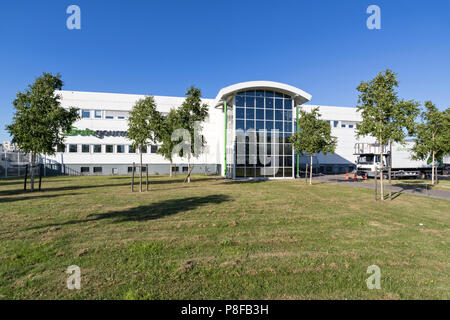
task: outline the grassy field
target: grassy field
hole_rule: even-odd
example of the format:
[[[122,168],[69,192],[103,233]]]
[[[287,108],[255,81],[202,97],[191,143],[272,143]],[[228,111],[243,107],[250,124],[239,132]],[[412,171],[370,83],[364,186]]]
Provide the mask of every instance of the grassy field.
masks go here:
[[[0,298],[5,299],[326,299],[450,299],[450,201],[402,194],[393,201],[374,202],[372,190],[322,183],[310,186],[301,181],[232,182],[212,177],[195,176],[191,185],[181,183],[184,177],[151,177],[150,192],[130,192],[130,178],[119,176],[59,177],[45,179],[42,192],[23,192],[21,180],[0,180]],[[69,290],[66,286],[66,270],[71,264],[81,267],[81,290]],[[381,290],[369,290],[366,285],[367,267],[374,264],[381,268]]]

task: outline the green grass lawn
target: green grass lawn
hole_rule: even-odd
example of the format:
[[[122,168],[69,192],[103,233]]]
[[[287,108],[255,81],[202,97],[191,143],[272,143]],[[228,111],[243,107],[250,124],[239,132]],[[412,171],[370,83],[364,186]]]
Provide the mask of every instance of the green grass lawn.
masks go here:
[[[402,194],[393,201],[374,202],[372,190],[325,183],[306,185],[303,180],[237,182],[196,175],[190,185],[183,183],[184,177],[151,176],[150,192],[130,193],[130,177],[118,176],[44,178],[43,192],[22,192],[22,180],[0,180],[0,298],[5,299],[308,299],[450,299],[450,201]],[[66,286],[66,270],[71,264],[81,267],[81,290],[69,290]],[[369,290],[366,285],[367,267],[374,264],[381,268],[381,290]]]

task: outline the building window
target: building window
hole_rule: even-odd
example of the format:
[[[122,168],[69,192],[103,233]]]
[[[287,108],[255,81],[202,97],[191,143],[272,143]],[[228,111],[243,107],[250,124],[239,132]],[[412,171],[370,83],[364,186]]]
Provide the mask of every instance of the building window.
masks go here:
[[[264,177],[268,176],[275,177],[292,177],[293,169],[292,147],[287,140],[292,133],[293,129],[293,103],[290,97],[279,92],[258,90],[256,91],[238,92],[235,98],[236,112],[235,110],[236,119],[232,118],[233,112],[227,116],[228,120],[228,127],[242,130],[257,129],[258,141],[251,141],[248,134],[244,134],[236,132],[236,142],[232,139],[227,139],[227,154],[232,159],[227,167],[229,173],[235,172],[235,177],[247,178]],[[260,148],[268,142],[269,149],[274,150],[279,150],[280,156],[277,160],[276,171],[272,164],[259,161],[259,157],[252,154],[254,149],[258,154],[265,151],[268,148]],[[275,140],[272,136],[271,130],[277,130],[279,137]],[[259,132],[264,129],[268,130],[264,133]]]
[[[106,145],[105,148],[106,153],[111,153],[115,152],[113,150],[113,145]]]
[[[151,153],[156,153],[158,149],[158,146],[156,145],[151,145],[150,150]]]
[[[172,172],[179,172],[179,168],[177,166],[173,166],[172,168]]]
[[[83,144],[82,147],[82,152],[85,153],[89,153],[90,151],[90,145],[86,144]]]
[[[127,170],[128,173],[132,173],[133,171],[133,167],[128,167]],[[136,172],[136,166],[134,169],[134,172]]]
[[[338,125],[339,121],[333,121],[333,127],[336,127],[334,128],[338,127]]]
[[[106,119],[114,119],[114,117],[110,115],[106,115],[105,118]]]
[[[342,123],[341,126],[343,128],[347,127],[346,126],[346,124]]]
[[[147,153],[147,146],[143,146],[142,149],[142,153]]]
[[[72,153],[77,153],[78,151],[78,145],[76,144],[69,144],[69,152]]]
[[[57,152],[65,152],[66,150],[66,146],[64,145],[60,145],[62,146],[57,146]]]
[[[88,167],[81,167],[81,173],[89,173],[90,172],[90,168]]]
[[[131,145],[129,146],[128,147],[128,153],[136,153],[136,149]]]
[[[348,126],[349,128],[353,128],[355,126],[353,124],[349,124]]]
[[[125,151],[125,146],[123,145],[117,145],[117,153],[124,153]]]
[[[183,166],[182,168],[182,172],[188,172],[188,167],[187,166]]]
[[[82,118],[90,118],[90,110],[83,109],[82,112]]]
[[[100,119],[102,118],[102,111],[100,110],[95,110],[94,115],[95,118]]]
[[[93,170],[94,173],[102,173],[102,167],[94,167]]]
[[[99,144],[97,144],[93,146],[93,152],[96,153],[101,153],[102,151],[102,146]]]

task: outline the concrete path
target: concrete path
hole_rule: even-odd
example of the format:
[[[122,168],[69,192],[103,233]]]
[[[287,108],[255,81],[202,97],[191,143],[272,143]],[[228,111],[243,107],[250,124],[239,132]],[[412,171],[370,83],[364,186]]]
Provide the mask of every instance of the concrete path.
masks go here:
[[[429,197],[450,200],[450,191],[438,190],[430,190],[428,185],[424,184],[420,185],[412,185],[392,186],[393,197],[396,197],[401,194],[404,193],[412,194],[422,196],[427,196]],[[358,182],[351,180],[345,180],[345,174],[341,175],[325,175],[317,176],[313,177],[314,181],[320,181],[332,183],[336,183],[348,186],[368,188],[373,190],[374,186],[373,179],[369,179],[368,181],[363,181],[359,180]],[[387,193],[389,190],[389,186],[386,182],[385,187]],[[379,188],[378,191],[379,194]]]

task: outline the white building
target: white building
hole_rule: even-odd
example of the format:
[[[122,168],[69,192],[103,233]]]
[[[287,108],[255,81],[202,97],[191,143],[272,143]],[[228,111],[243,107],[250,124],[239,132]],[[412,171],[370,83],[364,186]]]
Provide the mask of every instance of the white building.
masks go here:
[[[195,173],[221,174],[230,178],[256,178],[260,177],[279,178],[293,178],[297,172],[295,153],[287,139],[295,130],[295,124],[298,108],[309,110],[316,106],[304,104],[311,100],[311,95],[297,88],[285,84],[267,81],[251,81],[237,84],[221,89],[215,99],[202,99],[209,107],[209,116],[204,124],[202,133],[206,140],[207,146],[200,156],[192,161]],[[49,157],[54,163],[58,163],[84,174],[130,174],[133,162],[139,163],[139,155],[132,149],[130,141],[125,137],[128,114],[136,101],[145,97],[141,95],[68,91],[58,91],[62,107],[79,107],[81,118],[75,123],[72,132],[66,137],[66,150],[59,150],[55,156]],[[353,153],[356,123],[361,120],[355,108],[322,106],[318,106],[323,119],[330,122],[333,135],[338,136],[338,146],[335,154],[315,155],[315,161],[322,172],[344,172],[354,166],[356,158]],[[156,152],[158,145],[149,145],[143,157],[143,162],[149,165],[149,174],[167,174],[169,170],[169,162]],[[168,97],[154,95],[158,110],[164,114],[169,112],[171,108],[177,108],[184,102],[184,97]],[[174,158],[174,166],[178,172],[187,172],[187,159]],[[267,151],[268,158],[263,159],[259,156],[262,150]],[[305,163],[301,157],[300,165]],[[278,152],[270,153],[278,148]],[[252,130],[256,130],[253,137]]]

